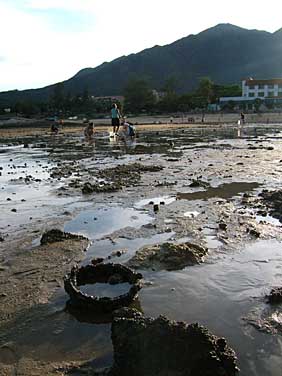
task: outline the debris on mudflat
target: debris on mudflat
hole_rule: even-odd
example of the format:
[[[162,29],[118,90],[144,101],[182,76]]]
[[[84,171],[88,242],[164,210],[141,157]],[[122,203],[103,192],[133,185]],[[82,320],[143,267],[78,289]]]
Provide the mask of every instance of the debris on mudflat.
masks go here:
[[[204,257],[207,253],[208,249],[198,245],[188,242],[179,244],[175,244],[166,242],[166,243],[154,245],[146,246],[137,251],[134,257],[130,259],[127,263],[128,266],[136,269],[141,268],[148,268],[156,270],[177,270],[185,268],[187,266],[198,264],[202,262]]]
[[[42,235],[40,243],[42,245],[68,240],[85,240],[88,239],[83,236],[74,234],[73,234],[66,232],[64,232],[58,229],[53,229],[51,230],[46,232]]]
[[[114,319],[112,325],[112,340],[114,351],[114,363],[109,375],[138,376],[174,375],[183,376],[187,375],[194,376],[233,376],[237,375],[239,370],[236,364],[236,355],[233,349],[228,346],[225,339],[217,337],[209,332],[206,328],[195,323],[189,325],[184,322],[169,321],[166,317],[162,316],[156,319],[142,317],[139,313],[134,312],[132,316],[127,312],[125,317],[122,315],[117,315]]]
[[[112,183],[95,183],[85,182],[82,188],[82,193],[85,194],[90,194],[94,192],[96,193],[107,192],[115,192],[123,188],[122,187],[120,184]]]
[[[106,192],[115,192],[120,190],[124,187],[133,186],[138,184],[140,180],[142,172],[155,172],[160,171],[164,168],[162,166],[150,165],[143,165],[138,163],[134,163],[129,165],[118,165],[115,167],[96,171],[92,174],[96,180],[95,182],[85,182],[82,187],[82,193],[86,194]],[[76,183],[70,183],[69,186],[73,186],[75,188],[79,187],[79,185],[76,181]]]
[[[70,273],[64,277],[64,283],[65,291],[69,294],[70,298],[69,305],[86,310],[92,310],[100,312],[111,312],[122,307],[127,306],[137,298],[138,292],[142,287],[142,275],[133,271],[129,268],[120,264],[107,264],[99,263],[95,265],[92,264],[80,267],[73,267]],[[104,283],[115,284],[128,282],[131,286],[128,292],[126,293],[112,298],[104,296],[93,296],[82,292],[78,287],[87,284]]]
[[[276,287],[271,290],[269,296],[268,294],[267,299],[268,303],[273,304],[277,304],[282,303],[282,287]]]

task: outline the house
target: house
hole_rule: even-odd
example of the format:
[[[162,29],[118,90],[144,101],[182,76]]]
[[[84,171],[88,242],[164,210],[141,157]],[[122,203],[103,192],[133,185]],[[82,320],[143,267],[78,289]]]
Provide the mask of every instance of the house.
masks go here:
[[[256,79],[250,78],[242,80],[242,97],[221,97],[219,100],[221,108],[228,104],[226,103],[234,102],[235,106],[242,106],[247,105],[248,108],[253,108],[256,100],[260,100],[262,104],[274,106],[277,105],[282,105],[282,78],[270,79]]]

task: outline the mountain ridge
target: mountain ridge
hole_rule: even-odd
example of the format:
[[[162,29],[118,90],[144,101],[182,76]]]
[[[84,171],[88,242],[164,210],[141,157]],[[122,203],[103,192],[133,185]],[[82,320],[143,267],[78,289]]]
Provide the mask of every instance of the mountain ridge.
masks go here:
[[[126,84],[131,77],[143,77],[149,80],[153,88],[161,90],[167,78],[174,77],[178,82],[178,92],[190,92],[195,89],[201,77],[208,76],[217,83],[224,84],[239,83],[242,78],[250,76],[261,78],[282,77],[282,28],[273,33],[259,30],[251,30],[227,23],[220,23],[197,34],[191,34],[166,45],[160,46],[156,45],[138,52],[116,58],[110,62],[105,62],[93,68],[89,67],[81,69],[70,79],[63,81],[65,91],[75,95],[80,94],[87,87],[91,95],[100,96],[122,94]],[[21,91],[0,92],[0,101],[8,97],[14,102],[23,98],[34,100],[47,100],[52,93],[56,84],[37,89],[29,89]]]

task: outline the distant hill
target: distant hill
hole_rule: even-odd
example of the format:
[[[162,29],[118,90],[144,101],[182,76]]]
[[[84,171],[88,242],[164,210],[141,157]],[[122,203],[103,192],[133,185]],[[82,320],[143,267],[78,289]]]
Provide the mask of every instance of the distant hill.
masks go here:
[[[218,84],[239,83],[245,77],[265,78],[282,77],[282,28],[274,33],[262,31],[245,29],[229,24],[220,24],[195,35],[190,35],[168,45],[152,47],[138,53],[120,57],[111,62],[105,63],[95,68],[86,68],[78,72],[75,76],[64,82],[65,91],[74,94],[80,94],[87,87],[91,95],[101,96],[122,94],[125,86],[129,78],[135,76],[149,78],[152,88],[161,89],[166,79],[172,76],[178,80],[178,92],[191,92],[197,85],[200,77],[208,76]],[[24,97],[37,100],[46,100],[53,91],[54,84],[40,89],[4,92],[0,93],[0,102],[13,100],[13,102]]]

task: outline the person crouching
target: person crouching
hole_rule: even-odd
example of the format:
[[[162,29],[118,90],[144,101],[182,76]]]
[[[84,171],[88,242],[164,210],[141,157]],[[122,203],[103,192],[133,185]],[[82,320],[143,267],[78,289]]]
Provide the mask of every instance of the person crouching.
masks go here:
[[[95,123],[91,122],[85,127],[84,132],[84,134],[86,139],[92,139],[94,134],[94,124]]]

